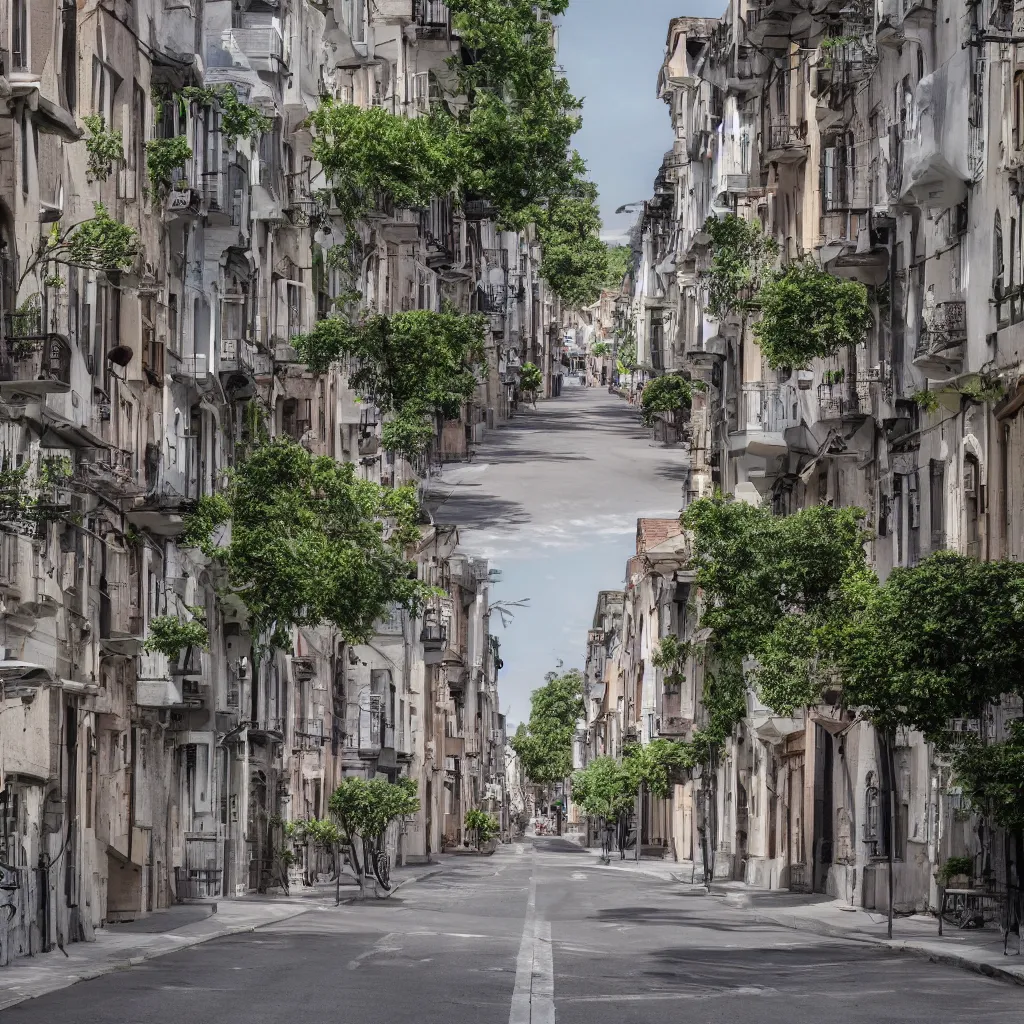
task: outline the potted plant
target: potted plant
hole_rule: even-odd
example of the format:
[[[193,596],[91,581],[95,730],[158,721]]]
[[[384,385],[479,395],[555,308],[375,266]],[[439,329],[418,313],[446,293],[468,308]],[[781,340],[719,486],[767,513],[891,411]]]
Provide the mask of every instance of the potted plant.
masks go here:
[[[955,856],[948,858],[945,862],[935,873],[936,881],[944,888],[969,888],[971,884],[971,878],[973,871],[973,858],[966,856]]]

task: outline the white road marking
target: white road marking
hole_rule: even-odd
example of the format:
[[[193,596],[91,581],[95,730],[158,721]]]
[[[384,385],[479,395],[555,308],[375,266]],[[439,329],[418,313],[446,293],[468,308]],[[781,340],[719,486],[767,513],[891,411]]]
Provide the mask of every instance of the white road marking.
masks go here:
[[[753,986],[694,993],[651,993],[611,994],[596,996],[562,996],[563,1001],[583,1003],[598,1002],[678,1000],[699,1000],[734,996],[755,995],[777,995],[777,990]]]
[[[588,876],[582,872],[573,872],[571,876],[571,880],[585,880]]]
[[[531,1000],[531,1024],[555,1024],[554,996],[553,954],[551,936],[551,922],[535,919],[535,934]]]
[[[527,909],[521,943],[516,964],[516,975],[509,1019],[509,1024],[554,1024],[555,1018],[554,1001],[554,983],[551,923],[538,918],[536,911],[536,876],[531,872]]]
[[[351,961],[347,965],[349,970],[355,970],[359,968],[362,961],[378,954],[390,952],[400,952],[402,947],[391,944],[392,940],[396,938],[396,933],[388,933],[380,938],[374,945]]]

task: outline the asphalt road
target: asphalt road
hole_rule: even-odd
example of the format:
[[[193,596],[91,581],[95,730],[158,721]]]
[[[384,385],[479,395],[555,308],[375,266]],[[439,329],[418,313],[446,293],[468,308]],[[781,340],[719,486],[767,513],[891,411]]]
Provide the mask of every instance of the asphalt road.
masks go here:
[[[452,464],[426,484],[427,503],[438,522],[458,524],[465,544],[489,556],[528,543],[572,542],[584,528],[588,535],[624,529],[633,534],[637,516],[675,514],[682,504],[682,489],[688,474],[688,451],[682,446],[667,447],[652,440],[650,431],[642,426],[637,410],[603,387],[582,388],[575,378],[567,378],[562,396],[524,407],[504,427],[488,432],[469,463]]]
[[[724,907],[712,897],[685,894],[679,885],[599,865],[588,854],[563,849],[560,841],[540,840],[503,848],[491,858],[465,858],[438,875],[401,890],[392,900],[338,908],[319,905],[298,918],[253,933],[211,942],[33,1000],[0,1013],[2,1024],[333,1024],[647,1024],[652,1021],[706,1024],[913,1022],[990,1024],[1022,1020],[1022,992],[1014,986],[875,948],[750,923],[742,910]]]
[[[471,463],[453,465],[426,483],[427,503],[437,522],[458,525],[462,550],[487,558],[503,575],[491,595],[492,600],[529,603],[514,609],[515,619],[504,624],[492,615],[491,628],[499,634],[505,666],[500,683],[502,710],[508,712],[511,728],[529,717],[530,694],[560,661],[567,667],[580,666],[599,590],[622,589],[627,559],[634,553],[638,516],[675,517],[682,505],[682,490],[688,474],[688,451],[683,447],[668,447],[653,441],[634,408],[604,388],[581,388],[575,379],[567,378],[562,396],[522,409],[509,424],[486,434]]]

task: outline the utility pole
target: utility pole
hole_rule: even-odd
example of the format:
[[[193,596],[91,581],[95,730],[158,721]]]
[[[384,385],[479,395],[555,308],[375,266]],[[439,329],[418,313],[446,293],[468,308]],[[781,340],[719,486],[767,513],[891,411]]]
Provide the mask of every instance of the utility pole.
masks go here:
[[[891,940],[893,935],[894,890],[894,849],[896,838],[896,800],[893,751],[893,733],[887,729],[885,736],[888,781],[889,823],[889,834],[887,846],[888,901],[887,936]]]

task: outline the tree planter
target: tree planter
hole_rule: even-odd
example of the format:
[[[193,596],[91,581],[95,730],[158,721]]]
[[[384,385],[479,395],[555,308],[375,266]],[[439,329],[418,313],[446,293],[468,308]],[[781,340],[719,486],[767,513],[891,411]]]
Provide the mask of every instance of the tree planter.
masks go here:
[[[454,855],[461,856],[490,856],[494,854],[497,848],[498,842],[495,838],[483,844],[480,848],[472,848],[462,847],[456,848],[451,851]]]

